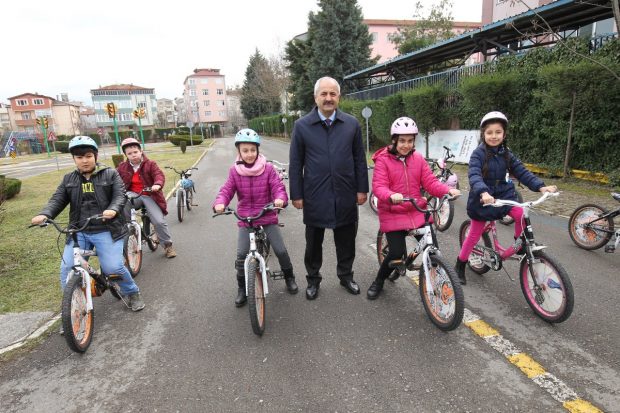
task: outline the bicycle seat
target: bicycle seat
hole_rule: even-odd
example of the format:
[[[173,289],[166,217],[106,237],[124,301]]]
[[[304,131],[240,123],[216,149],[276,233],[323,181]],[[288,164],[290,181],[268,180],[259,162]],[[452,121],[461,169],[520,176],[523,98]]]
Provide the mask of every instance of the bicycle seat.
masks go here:
[[[620,202],[620,193],[611,193],[611,196],[616,200]]]
[[[126,193],[126,197],[131,200],[136,198],[140,197],[140,194],[134,193],[136,192],[129,191],[127,192]]]

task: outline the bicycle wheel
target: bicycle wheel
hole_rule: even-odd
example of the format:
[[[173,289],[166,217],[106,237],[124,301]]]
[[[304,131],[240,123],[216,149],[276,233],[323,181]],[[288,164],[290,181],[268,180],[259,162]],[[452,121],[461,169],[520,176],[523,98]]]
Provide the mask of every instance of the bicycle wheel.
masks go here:
[[[468,265],[472,271],[480,275],[484,274],[490,270],[490,267],[485,264],[481,261],[481,254],[477,252],[482,245],[479,241],[474,248],[470,254],[468,260]],[[465,220],[461,225],[459,232],[459,244],[462,248],[462,246],[469,233],[470,226],[471,224],[471,220]],[[483,233],[481,238],[484,245],[489,248],[492,248],[492,243],[487,232]]]
[[[574,294],[572,285],[568,275],[563,267],[554,259],[542,251],[534,251],[535,262],[532,266],[533,274],[530,270],[527,260],[522,260],[520,268],[520,281],[522,291],[526,300],[535,313],[544,320],[551,323],[559,323],[568,319],[572,313],[574,302]],[[534,277],[537,281],[537,285],[534,285]]]
[[[453,203],[445,199],[438,211],[433,213],[435,227],[438,231],[442,232],[446,230],[450,227],[453,220],[454,214],[454,207]],[[440,200],[437,198],[431,198],[432,208],[435,208],[435,203]]]
[[[259,241],[257,241],[257,249],[258,253],[262,256],[265,262],[265,266],[268,267],[268,263],[270,256],[270,243],[266,236],[265,237],[265,238]]]
[[[192,207],[193,197],[193,191],[194,190],[190,189],[186,191],[186,206],[188,211],[191,211]]]
[[[155,251],[158,247],[159,243],[159,239],[155,230],[154,224],[151,223],[149,217],[144,215],[143,220],[143,225],[144,239],[146,240],[148,247],[151,251]]]
[[[569,234],[572,241],[579,247],[586,250],[594,250],[600,248],[608,243],[611,238],[614,231],[614,222],[610,217],[598,218],[608,211],[595,204],[586,204],[579,207],[572,213],[568,223]]]
[[[179,222],[183,222],[184,217],[185,205],[185,191],[182,189],[178,189],[176,195],[177,214]]]
[[[375,214],[378,214],[378,198],[373,194],[375,193],[371,192],[370,191],[369,202],[370,207]]]
[[[131,227],[128,233],[125,237],[124,242],[123,253],[125,260],[125,264],[131,275],[134,279],[139,273],[142,265],[142,251],[141,247],[138,242],[138,237],[135,232],[135,228]]]
[[[88,348],[92,339],[94,324],[94,309],[91,311],[87,311],[87,302],[86,289],[82,285],[83,276],[73,273],[67,283],[63,292],[61,315],[65,338],[69,347],[75,352],[84,353]]]
[[[261,336],[265,329],[265,298],[263,286],[263,281],[259,263],[256,259],[251,259],[248,265],[248,271],[247,278],[248,284],[247,286],[248,294],[247,298],[249,306],[250,319],[253,332],[257,335]]]
[[[442,257],[435,255],[429,255],[430,260],[429,267],[430,272],[429,276],[431,284],[431,291],[427,291],[426,276],[423,265],[420,271],[419,282],[419,290],[424,308],[429,318],[437,327],[443,331],[449,331],[455,329],[461,324],[464,313],[464,295],[456,273],[452,266],[447,263]]]
[[[501,219],[497,221],[501,223],[501,224],[506,225],[510,225],[514,223],[514,219],[511,216],[507,215]],[[517,190],[515,190],[516,196],[517,196],[517,200],[519,203],[523,203],[523,198],[521,192]]]

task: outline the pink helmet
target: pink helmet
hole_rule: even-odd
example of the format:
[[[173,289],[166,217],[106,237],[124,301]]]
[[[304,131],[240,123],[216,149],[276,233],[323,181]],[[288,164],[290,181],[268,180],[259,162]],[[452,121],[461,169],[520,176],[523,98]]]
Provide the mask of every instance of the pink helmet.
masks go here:
[[[140,147],[141,147],[141,145],[139,141],[132,137],[128,137],[121,142],[121,150],[124,152],[126,146],[132,145],[136,145]]]
[[[418,129],[416,124],[414,120],[410,118],[406,117],[400,117],[394,121],[391,127],[390,134],[393,138],[395,136],[393,135],[411,134],[418,135]]]

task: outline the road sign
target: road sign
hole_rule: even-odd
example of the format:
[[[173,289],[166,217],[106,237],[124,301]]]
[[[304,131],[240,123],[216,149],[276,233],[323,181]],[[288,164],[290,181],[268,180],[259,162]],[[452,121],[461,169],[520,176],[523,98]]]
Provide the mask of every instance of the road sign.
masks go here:
[[[285,124],[287,123],[287,118],[282,118],[282,123]]]
[[[99,127],[97,130],[97,132],[100,136],[104,136],[105,132],[103,128]]]
[[[48,135],[48,141],[56,141],[57,139],[57,138],[53,131],[50,131]]]
[[[364,118],[367,119],[371,117],[372,115],[372,111],[370,107],[366,106],[367,107],[364,107],[361,113]]]
[[[188,128],[192,128],[194,125],[194,123],[192,121],[188,121],[187,123],[186,121],[186,125]]]

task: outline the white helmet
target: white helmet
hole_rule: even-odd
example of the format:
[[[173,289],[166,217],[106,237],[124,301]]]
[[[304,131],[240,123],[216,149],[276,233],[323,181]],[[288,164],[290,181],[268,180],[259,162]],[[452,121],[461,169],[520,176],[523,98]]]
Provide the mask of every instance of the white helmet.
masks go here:
[[[497,111],[493,111],[488,113],[482,118],[482,119],[480,123],[480,128],[481,128],[488,122],[492,120],[496,120],[499,121],[504,124],[505,128],[508,124],[508,120],[506,116],[501,112]]]

